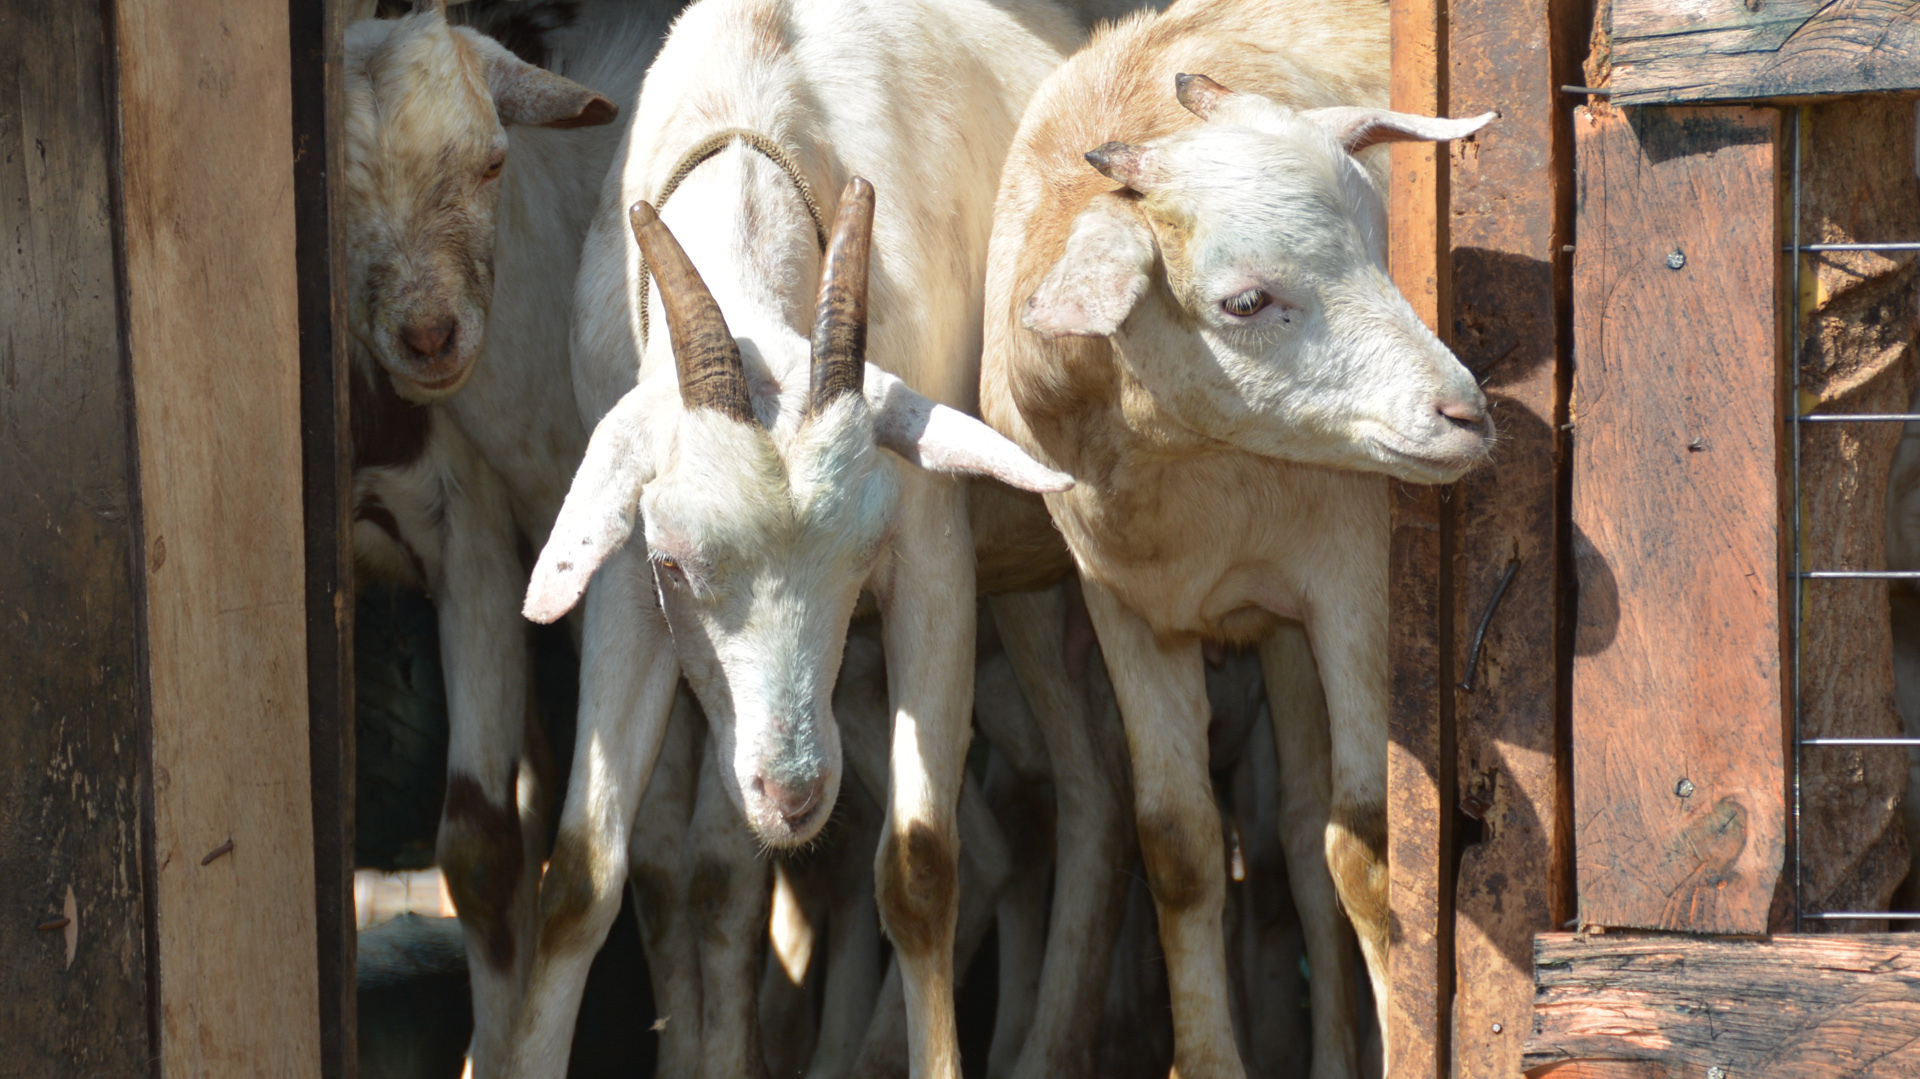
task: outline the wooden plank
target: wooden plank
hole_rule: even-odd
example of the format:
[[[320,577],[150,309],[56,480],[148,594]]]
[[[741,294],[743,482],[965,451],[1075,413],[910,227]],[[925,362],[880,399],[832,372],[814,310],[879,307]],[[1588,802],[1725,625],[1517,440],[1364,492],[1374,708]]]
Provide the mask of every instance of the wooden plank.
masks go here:
[[[1577,54],[1587,35],[1579,4],[1541,0],[1457,0],[1450,9],[1449,106],[1456,116],[1499,110],[1499,121],[1453,149],[1450,182],[1454,350],[1486,390],[1501,444],[1490,462],[1468,474],[1456,494],[1453,627],[1458,807],[1478,828],[1462,825],[1454,838],[1460,852],[1455,887],[1451,1074],[1465,1076],[1515,1075],[1532,1000],[1533,935],[1559,928],[1570,913],[1572,850],[1562,817],[1569,807],[1559,761],[1563,647],[1560,556],[1561,436],[1567,385],[1562,332],[1569,260],[1560,251],[1571,234],[1572,154],[1568,100],[1558,86],[1578,80]],[[1474,662],[1474,635],[1484,616],[1488,632]]]
[[[1613,0],[1612,13],[1614,104],[1629,105],[1738,100],[1920,88],[1920,9],[1892,0],[1703,0],[1679,5],[1668,0]]]
[[[341,48],[347,17],[345,0],[288,5],[295,160],[294,201],[299,298],[301,436],[304,489],[308,694],[322,1076],[345,1079],[357,1061],[355,908],[353,903],[354,799],[351,477],[347,352],[344,261],[331,257],[341,247],[338,187],[330,179],[340,174],[343,77]]]
[[[0,810],[0,1072],[10,1075],[139,1075],[149,1058],[145,897],[140,857],[139,626],[133,565],[131,405],[124,385],[115,276],[110,168],[112,137],[102,8],[79,0],[0,0],[0,266],[0,552]],[[70,895],[75,918],[67,927],[39,928],[62,916]]]
[[[235,0],[120,0],[114,5],[119,48],[128,336],[137,416],[152,719],[159,988],[159,1056],[171,1076],[314,1076],[319,1070],[313,835],[308,732],[299,366],[288,10]],[[201,864],[231,839],[231,852]]]
[[[1574,285],[1576,351],[1572,514],[1580,602],[1573,676],[1572,731],[1580,917],[1589,924],[1726,933],[1763,933],[1784,857],[1786,783],[1781,615],[1781,352],[1777,339],[1775,282],[1781,241],[1774,214],[1779,116],[1773,109],[1636,109],[1630,116],[1575,113],[1580,195]]]
[[[1526,1047],[1525,1066],[1559,1078],[1567,1073],[1544,1070],[1562,1062],[1645,1062],[1667,1068],[1676,1076],[1702,1076],[1717,1067],[1726,1077],[1765,1076],[1769,1079],[1888,1079],[1920,1072],[1920,935],[1906,933],[1851,936],[1779,936],[1767,941],[1611,934],[1547,934],[1535,946],[1537,990],[1532,1031]]]
[[[1393,657],[1388,768],[1388,845],[1390,893],[1389,998],[1383,1026],[1388,1079],[1427,1079],[1443,1067],[1451,969],[1450,848],[1452,783],[1450,661],[1445,613],[1451,604],[1450,514],[1437,488],[1392,485],[1389,646]],[[1449,328],[1445,148],[1405,142],[1391,147],[1389,263],[1395,282],[1427,324],[1445,337]],[[1393,0],[1391,7],[1392,107],[1428,115],[1445,115],[1445,0]]]

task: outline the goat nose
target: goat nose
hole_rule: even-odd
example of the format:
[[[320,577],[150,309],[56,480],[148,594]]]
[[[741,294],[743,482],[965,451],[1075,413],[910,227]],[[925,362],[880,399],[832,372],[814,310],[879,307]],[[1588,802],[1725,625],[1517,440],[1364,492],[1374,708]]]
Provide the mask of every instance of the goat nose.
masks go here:
[[[1487,425],[1487,416],[1484,408],[1479,402],[1464,400],[1441,401],[1436,410],[1449,422],[1458,427],[1475,432],[1484,431]]]
[[[769,802],[772,807],[788,824],[796,824],[809,816],[820,802],[826,783],[823,776],[810,782],[795,786],[788,786],[763,777],[756,777],[753,782],[754,790]]]
[[[410,324],[402,332],[403,341],[411,351],[421,357],[431,359],[439,357],[455,334],[455,324],[451,318],[441,318],[435,320]]]

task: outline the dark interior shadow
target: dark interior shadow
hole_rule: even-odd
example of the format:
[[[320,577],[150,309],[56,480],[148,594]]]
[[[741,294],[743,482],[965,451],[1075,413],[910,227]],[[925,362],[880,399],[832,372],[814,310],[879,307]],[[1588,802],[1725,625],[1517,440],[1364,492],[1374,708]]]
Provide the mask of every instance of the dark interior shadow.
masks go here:
[[[1540,366],[1553,362],[1556,337],[1553,268],[1549,261],[1478,248],[1456,248],[1452,260],[1455,302],[1453,352],[1485,388],[1492,390],[1519,380]]]

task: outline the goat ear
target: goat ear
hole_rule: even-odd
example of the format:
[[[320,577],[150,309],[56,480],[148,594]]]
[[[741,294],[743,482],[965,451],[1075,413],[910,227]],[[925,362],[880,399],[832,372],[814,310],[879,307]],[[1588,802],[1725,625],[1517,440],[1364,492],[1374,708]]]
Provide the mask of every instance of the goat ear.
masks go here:
[[[551,623],[566,614],[579,600],[597,569],[627,541],[633,529],[639,497],[653,473],[653,459],[641,415],[641,387],[630,391],[596,426],[584,457],[532,575],[522,613],[534,622]]]
[[[461,27],[482,57],[489,88],[501,123],[563,128],[605,125],[612,122],[620,111],[608,98],[585,86],[522,60],[493,39]]]
[[[1043,337],[1080,336],[1109,336],[1116,332],[1144,293],[1155,256],[1153,234],[1138,210],[1126,199],[1110,194],[1095,197],[1074,219],[1064,253],[1024,306],[1021,325]]]
[[[1019,447],[976,418],[922,396],[891,374],[869,363],[864,380],[864,396],[873,419],[876,442],[929,472],[992,477],[1018,489],[1041,493],[1066,491],[1073,487],[1072,477],[1041,465]]]
[[[1394,142],[1443,142],[1472,135],[1498,117],[1500,113],[1491,111],[1474,117],[1459,119],[1437,118],[1386,110],[1355,107],[1330,107],[1304,111],[1299,115],[1323,127],[1352,154],[1378,144]]]

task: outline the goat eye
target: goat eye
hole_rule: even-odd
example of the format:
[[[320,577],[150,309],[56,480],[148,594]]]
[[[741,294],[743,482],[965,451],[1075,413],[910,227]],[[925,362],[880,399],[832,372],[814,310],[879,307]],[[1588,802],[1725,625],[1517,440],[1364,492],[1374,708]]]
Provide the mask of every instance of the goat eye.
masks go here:
[[[655,561],[659,567],[671,573],[677,574],[681,572],[681,568],[676,559],[662,556]]]
[[[1229,314],[1242,318],[1249,317],[1271,304],[1271,296],[1256,288],[1250,288],[1221,302],[1222,309]]]
[[[482,175],[482,180],[492,180],[499,176],[504,166],[504,155],[490,160]]]

